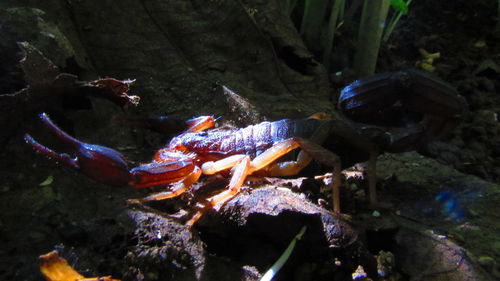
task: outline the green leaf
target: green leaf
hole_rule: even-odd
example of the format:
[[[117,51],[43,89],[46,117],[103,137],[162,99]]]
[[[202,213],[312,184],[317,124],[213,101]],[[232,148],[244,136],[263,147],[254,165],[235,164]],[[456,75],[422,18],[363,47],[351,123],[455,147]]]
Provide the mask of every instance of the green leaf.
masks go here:
[[[41,186],[45,186],[49,185],[53,183],[54,179],[52,175],[49,175],[43,182],[38,185]]]
[[[408,12],[408,7],[407,3],[403,0],[391,0],[391,1],[390,5],[397,11],[403,14],[407,14]]]

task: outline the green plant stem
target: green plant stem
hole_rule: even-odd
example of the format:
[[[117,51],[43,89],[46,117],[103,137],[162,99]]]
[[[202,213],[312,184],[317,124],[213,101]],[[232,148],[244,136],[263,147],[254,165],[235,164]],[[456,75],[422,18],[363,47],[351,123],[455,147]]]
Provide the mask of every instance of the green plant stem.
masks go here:
[[[297,0],[286,0],[286,5],[285,9],[284,9],[287,15],[289,16],[291,15],[293,11],[296,6],[297,2]]]
[[[385,30],[384,33],[382,41],[385,42],[388,40],[394,29],[396,25],[399,21],[401,17],[403,14],[403,12],[397,12],[397,14],[393,15],[393,16],[390,21]],[[408,6],[411,4],[412,0],[408,0],[406,3],[407,7]]]
[[[327,40],[324,48],[323,59],[323,64],[328,71],[330,64],[330,57],[332,52],[334,39],[335,34],[339,15],[345,4],[345,0],[335,0],[330,15],[328,27],[327,32]]]
[[[345,26],[351,26],[353,19],[354,15],[356,14],[360,7],[363,2],[363,0],[352,0],[351,3],[345,12],[344,21]]]
[[[277,273],[289,258],[294,248],[297,241],[301,239],[307,229],[307,226],[303,226],[300,230],[292,240],[288,246],[279,258],[272,266],[264,275],[260,280],[261,281],[268,281],[272,280]]]
[[[345,12],[345,0],[343,0],[344,4],[342,5],[341,5],[339,13],[339,17],[338,21],[341,22],[343,20]]]
[[[362,15],[358,34],[357,49],[354,60],[354,71],[358,77],[366,76],[374,73],[376,66],[380,45],[383,30],[383,26],[386,19],[391,0],[365,0],[363,7]]]
[[[303,37],[306,44],[309,48],[313,48],[315,46],[319,44],[319,40],[321,33],[321,28],[326,11],[328,0],[305,0],[304,7],[304,13],[300,29],[300,32]]]

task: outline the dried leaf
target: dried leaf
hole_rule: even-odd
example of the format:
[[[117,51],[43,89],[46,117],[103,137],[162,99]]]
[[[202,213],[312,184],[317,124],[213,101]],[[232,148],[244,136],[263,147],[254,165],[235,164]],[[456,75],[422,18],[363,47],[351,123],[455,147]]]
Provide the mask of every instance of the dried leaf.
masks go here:
[[[24,56],[20,62],[21,67],[24,73],[24,79],[29,86],[33,89],[36,89],[46,87],[52,84],[52,83],[56,77],[60,72],[59,68],[47,58],[36,47],[32,45],[27,42],[19,42],[18,44],[19,48],[24,52]]]
[[[109,276],[86,278],[73,269],[67,262],[64,258],[59,257],[57,251],[53,251],[39,257],[40,265],[40,271],[45,277],[48,281],[113,281],[120,281]]]
[[[140,96],[130,96],[126,94],[130,88],[130,86],[136,79],[128,80],[119,80],[112,78],[103,78],[86,83],[82,86],[92,88],[94,91],[93,95],[100,97],[105,98],[124,108],[131,106],[137,106],[140,100]]]

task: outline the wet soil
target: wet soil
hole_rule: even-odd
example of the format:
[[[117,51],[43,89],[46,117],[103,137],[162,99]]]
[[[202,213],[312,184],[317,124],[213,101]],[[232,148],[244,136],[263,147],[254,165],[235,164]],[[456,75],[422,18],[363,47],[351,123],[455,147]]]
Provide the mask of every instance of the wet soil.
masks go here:
[[[292,21],[281,13],[277,1],[182,1],[165,3],[161,1],[4,1],[0,6],[1,59],[0,64],[0,124],[2,128],[0,160],[0,280],[42,280],[36,257],[55,249],[85,276],[111,275],[126,280],[257,280],[271,266],[304,223],[310,231],[276,280],[347,280],[360,264],[373,280],[381,272],[387,272],[387,280],[493,280],[500,277],[500,248],[498,216],[495,211],[500,200],[500,147],[499,44],[500,37],[496,1],[415,1],[387,43],[382,46],[377,72],[394,71],[413,67],[422,59],[418,48],[442,54],[434,63],[436,75],[453,85],[468,102],[470,109],[449,140],[429,143],[417,153],[385,154],[379,157],[377,177],[381,200],[392,204],[391,210],[368,209],[364,179],[347,179],[342,194],[343,217],[327,216],[331,194],[321,182],[311,178],[327,171],[315,163],[291,183],[280,179],[254,184],[218,212],[211,212],[190,231],[168,215],[193,204],[196,194],[142,208],[132,208],[125,204],[126,199],[143,197],[152,191],[109,187],[90,180],[70,169],[61,167],[34,153],[21,138],[27,131],[44,143],[58,150],[62,149],[37,120],[37,113],[46,112],[65,130],[81,140],[116,148],[134,165],[149,161],[152,154],[169,139],[163,135],[120,123],[131,116],[174,115],[180,118],[211,114],[222,117],[218,123],[233,126],[242,126],[268,119],[302,118],[319,111],[334,113],[339,90],[351,81],[330,76],[299,38]],[[27,78],[17,61],[24,56],[16,46],[18,41],[28,41],[56,66],[51,71],[76,75],[82,82],[104,77],[138,80],[129,92],[141,97],[140,106],[124,109],[110,101],[91,97],[75,97],[45,81],[41,71]],[[337,52],[348,67],[356,46],[346,29],[344,38],[340,33]],[[212,186],[219,191],[226,181],[219,176],[202,180],[198,186]],[[263,201],[272,202],[262,214],[251,208]],[[272,213],[293,201],[293,210]]]

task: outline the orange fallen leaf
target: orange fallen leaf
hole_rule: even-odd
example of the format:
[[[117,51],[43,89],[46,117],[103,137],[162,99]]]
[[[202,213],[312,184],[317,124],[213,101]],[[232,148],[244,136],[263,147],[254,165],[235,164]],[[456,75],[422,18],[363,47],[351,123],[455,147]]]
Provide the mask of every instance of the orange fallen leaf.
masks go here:
[[[45,277],[48,281],[121,281],[116,279],[111,278],[111,276],[86,278],[80,274],[70,266],[64,258],[59,257],[57,251],[53,251],[39,257],[40,265],[40,271]]]

